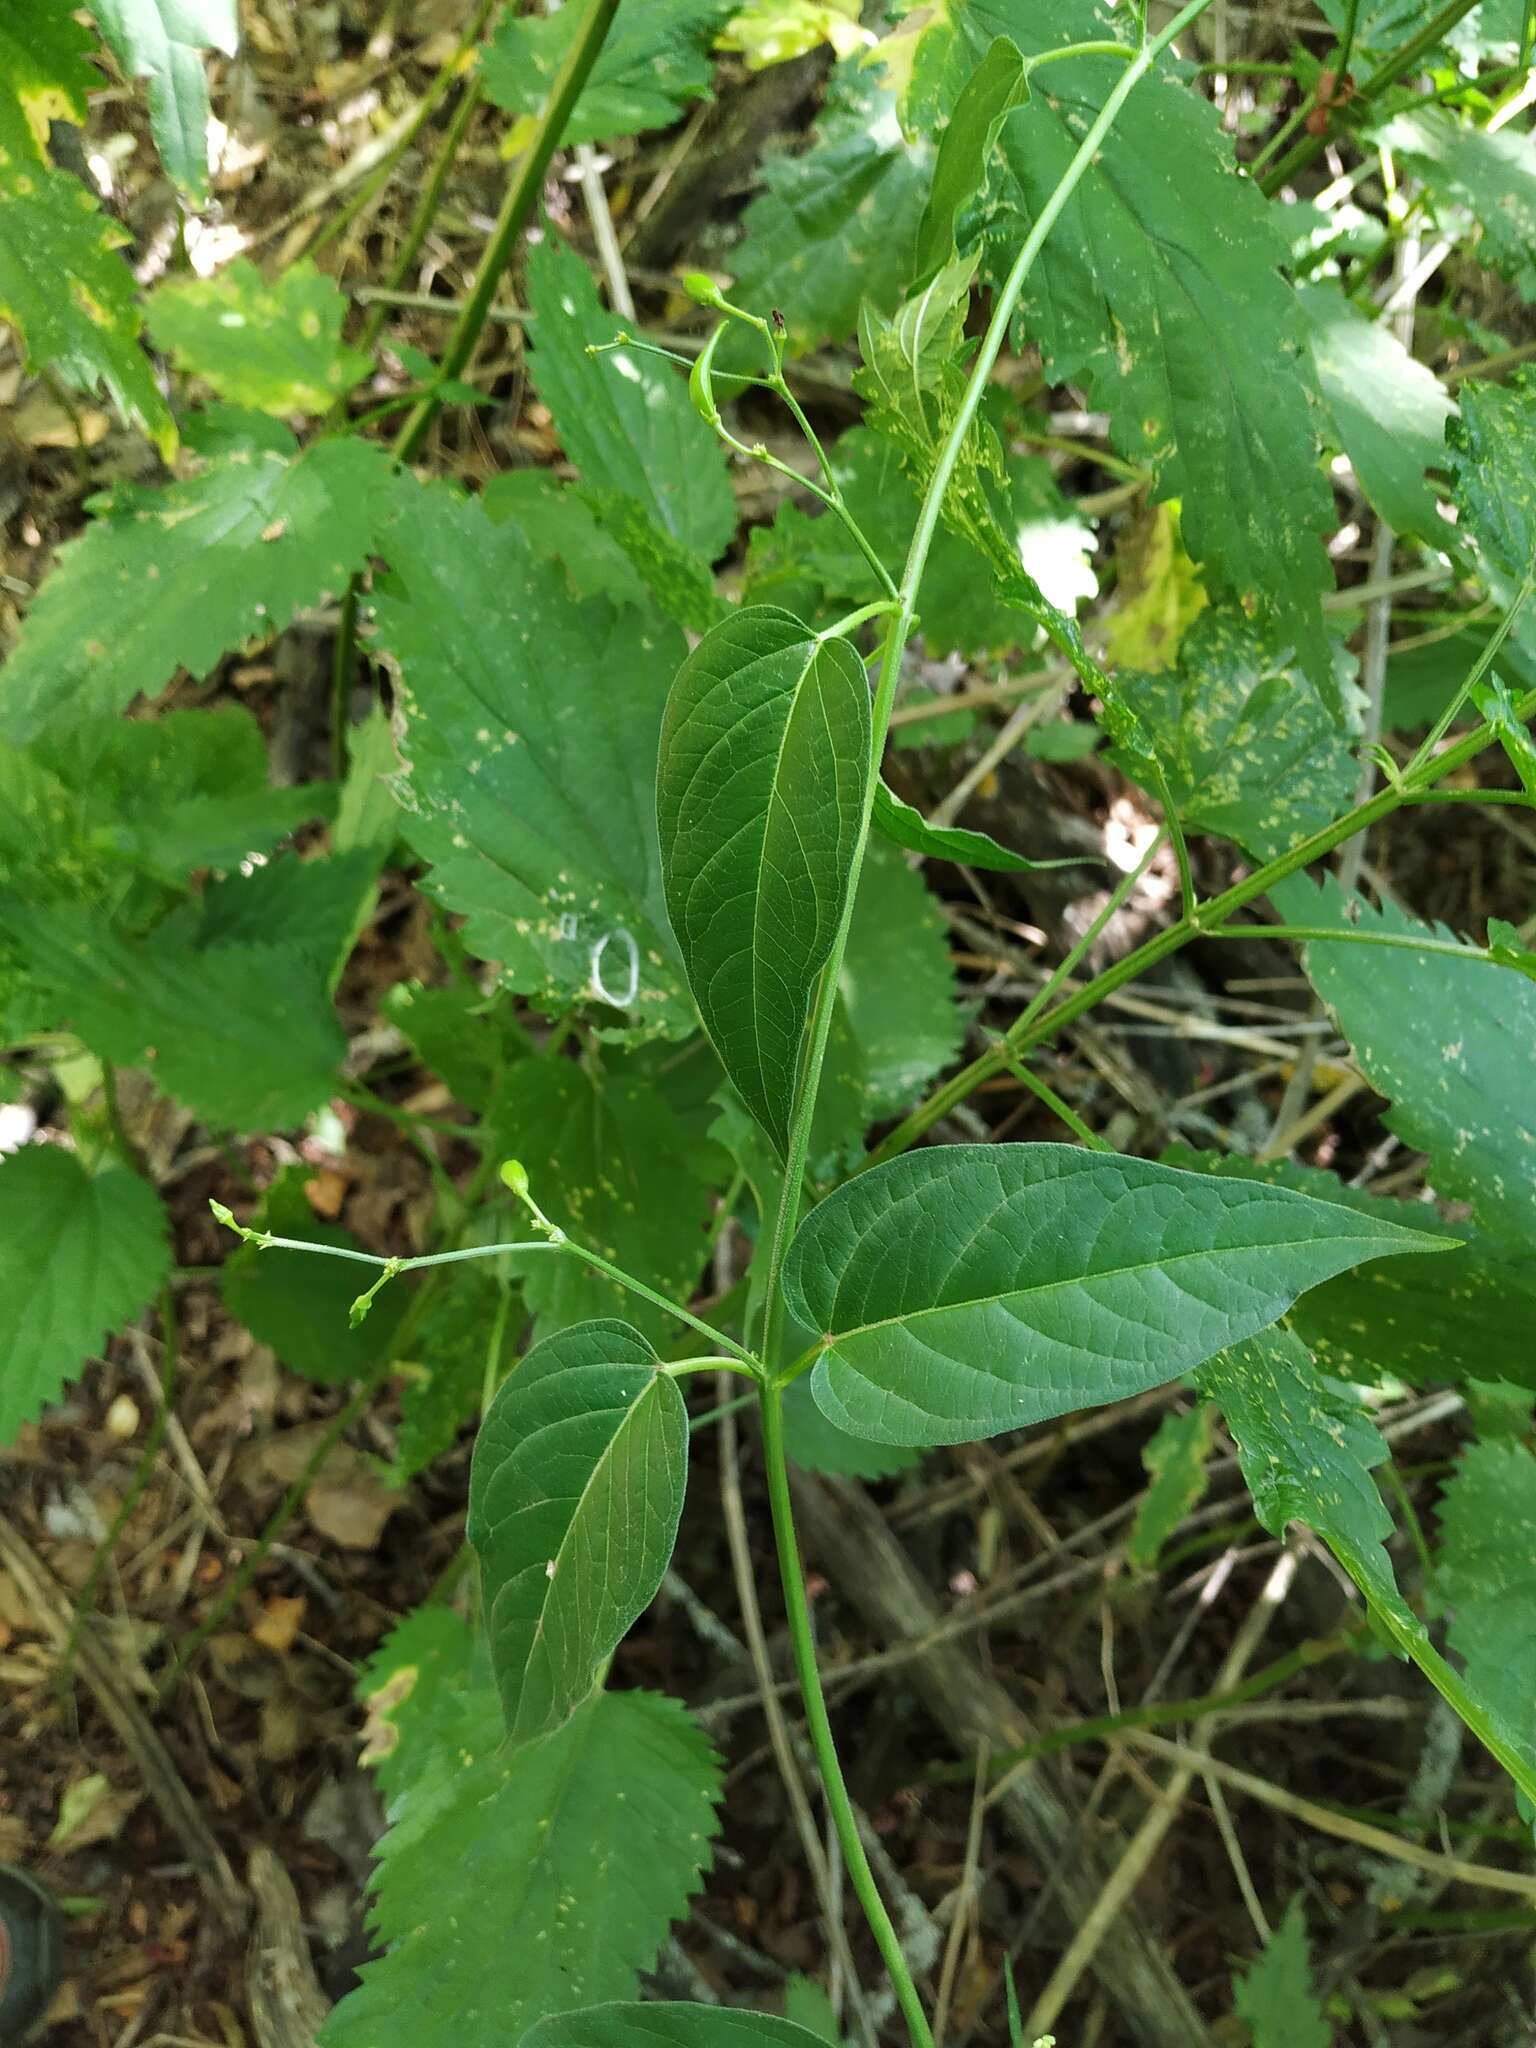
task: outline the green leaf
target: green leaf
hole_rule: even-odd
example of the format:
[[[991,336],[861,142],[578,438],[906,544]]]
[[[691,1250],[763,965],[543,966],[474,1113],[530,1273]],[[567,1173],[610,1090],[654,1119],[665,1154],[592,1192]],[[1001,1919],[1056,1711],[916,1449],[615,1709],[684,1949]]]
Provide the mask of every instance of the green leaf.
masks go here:
[[[551,472],[539,469],[506,470],[489,480],[480,495],[480,504],[495,524],[514,523],[538,560],[558,560],[566,571],[571,594],[579,598],[606,596],[616,604],[645,608],[648,596],[646,584],[619,544],[602,528],[586,494],[577,486],[560,483]]]
[[[1439,1513],[1440,1548],[1435,1563],[1435,1586],[1451,1609],[1448,1643],[1464,1659],[1466,1682],[1498,1718],[1530,1767],[1536,1772],[1536,1459],[1521,1444],[1476,1442],[1463,1451],[1441,1499]]]
[[[361,1984],[335,2008],[320,2032],[321,2048],[376,2048],[380,2040],[409,2040],[414,2048],[506,2048],[538,2020],[600,2000],[634,1997],[668,1930],[698,1887],[715,1821],[721,1774],[712,1749],[680,1704],[638,1691],[590,1699],[553,1737],[508,1754],[495,1688],[469,1674],[469,1631],[451,1615],[421,1615],[397,1632],[367,1673],[374,1740],[390,1790],[389,1829],[380,1844],[372,1925],[388,1953],[363,1967]]]
[[[1324,436],[1347,456],[1371,504],[1393,528],[1445,549],[1453,544],[1453,531],[1440,513],[1426,471],[1445,465],[1445,426],[1456,407],[1433,372],[1413,358],[1383,320],[1370,318],[1333,282],[1299,286],[1297,295],[1308,326],[1312,365],[1333,429]]]
[[[574,1237],[671,1299],[686,1302],[696,1288],[706,1253],[715,1157],[671,1106],[643,1060],[608,1056],[599,1072],[566,1060],[526,1060],[510,1070],[486,1116],[501,1153],[524,1162],[536,1197],[550,1219]],[[622,1312],[652,1343],[663,1345],[677,1332],[672,1317],[631,1296],[572,1257],[522,1254],[511,1260],[543,1336],[589,1318]]]
[[[117,1329],[147,1306],[169,1272],[170,1256],[165,1217],[154,1191],[135,1174],[117,1167],[92,1177],[73,1155],[57,1147],[33,1143],[0,1161],[0,1445],[12,1442],[23,1424],[34,1421]]]
[[[1005,114],[1029,96],[1028,76],[1018,45],[1001,35],[987,49],[961,91],[940,141],[929,195],[917,233],[914,280],[921,283],[953,260],[957,252],[956,226],[963,209],[986,184],[987,169]]]
[[[479,1408],[487,1382],[515,1328],[506,1280],[490,1270],[494,1262],[486,1259],[465,1267],[454,1276],[453,1285],[433,1297],[406,1358],[395,1357],[392,1365],[403,1381],[392,1480],[402,1486],[452,1447],[463,1425]],[[388,1298],[388,1289],[376,1302],[374,1314]]]
[[[563,1725],[600,1682],[608,1659],[659,1589],[675,1544],[686,1490],[689,1417],[679,1389],[639,1331],[619,1321],[595,1321],[572,1327],[534,1346],[499,1390],[480,1425],[471,1472],[468,1536],[479,1557],[486,1626],[507,1728],[515,1745],[533,1740]]]
[[[860,25],[861,0],[738,0],[725,30],[716,38],[716,50],[740,52],[749,71],[758,71],[808,53],[826,41],[839,59],[862,52],[873,40],[873,34]]]
[[[621,10],[602,47],[563,137],[566,144],[612,140],[671,125],[689,101],[709,96],[714,72],[708,48],[714,30],[731,14],[736,0],[649,0],[644,8]],[[525,147],[534,117],[541,109],[573,39],[578,15],[520,18],[504,12],[480,60],[488,99],[523,119],[513,125],[505,143],[508,154]]]
[[[991,871],[1022,872],[1081,864],[1071,860],[1034,861],[1003,848],[987,833],[954,827],[936,827],[924,820],[920,812],[895,795],[882,780],[876,784],[872,823],[891,843],[924,856]]]
[[[1536,1723],[1529,1680],[1531,1546],[1522,1536],[1536,1502],[1527,1479],[1524,1501],[1504,1498],[1491,1506],[1478,1488],[1463,1505],[1471,1509],[1461,1535],[1469,1565],[1461,1590],[1471,1601],[1488,1600],[1460,1645],[1453,1626],[1452,1645],[1469,1652],[1466,1676],[1455,1671],[1431,1644],[1423,1624],[1400,1597],[1384,1543],[1392,1527],[1370,1471],[1386,1457],[1386,1444],[1343,1386],[1318,1375],[1303,1347],[1288,1331],[1269,1331],[1206,1364],[1196,1381],[1223,1409],[1260,1522],[1278,1536],[1292,1519],[1307,1523],[1326,1543],[1368,1600],[1372,1615],[1399,1650],[1413,1660],[1529,1797],[1536,1804]],[[1505,1548],[1488,1593],[1487,1562],[1496,1544]],[[1510,1673],[1510,1654],[1523,1655],[1526,1669]],[[1497,1654],[1492,1640],[1479,1629],[1479,1620],[1491,1621]]]
[[[92,0],[91,10],[125,77],[147,79],[151,120],[156,143],[168,174],[196,201],[206,194],[208,157],[208,100],[203,51],[211,46],[232,57],[240,42],[235,0]]]
[[[198,475],[155,490],[119,485],[81,537],[65,545],[33,604],[0,693],[0,731],[22,743],[54,724],[125,707],[137,693],[155,694],[183,667],[200,677],[230,648],[276,632],[326,592],[341,593],[374,544],[393,494],[390,464],[383,448],[348,436],[317,444],[300,456],[284,429],[265,423],[284,450],[237,445]]]
[[[587,349],[612,342],[620,325],[603,310],[587,267],[569,246],[550,233],[530,251],[527,268],[528,301],[535,320],[531,366],[535,385],[553,417],[563,448],[590,489],[632,497],[674,539],[709,563],[727,547],[736,529],[736,508],[720,443],[692,405],[684,380],[674,369],[643,353],[621,349],[590,356]]]
[[[0,856],[14,881],[26,874],[28,895],[62,895],[67,901],[119,902],[142,874],[179,890],[195,868],[229,870],[269,850],[296,825],[328,813],[332,791],[321,783],[275,791],[267,785],[267,744],[254,718],[239,705],[175,711],[153,720],[98,719],[53,727],[25,751],[0,740]]]
[[[83,126],[88,116],[88,92],[100,88],[100,76],[85,59],[94,46],[89,32],[73,17],[66,0],[32,0],[24,16],[18,11],[0,23],[0,149],[11,163],[24,159],[46,164],[50,122],[57,120]]]
[[[1468,380],[1461,393],[1461,417],[1450,429],[1452,471],[1462,530],[1475,538],[1489,586],[1507,606],[1536,567],[1536,389],[1536,380],[1527,375],[1505,387]]]
[[[212,277],[171,277],[156,288],[148,303],[148,325],[157,345],[175,355],[179,368],[201,378],[225,401],[278,415],[322,414],[369,371],[369,357],[342,344],[342,328],[348,304],[334,282],[306,258],[285,269],[270,286],[250,260],[240,257]]]
[[[853,1433],[896,1444],[961,1442],[1110,1401],[1164,1382],[1279,1318],[1298,1294],[1365,1259],[1433,1248],[1440,1241],[1284,1190],[1213,1180],[1138,1160],[1046,1144],[947,1147],[889,1161],[834,1192],[800,1226],[784,1268],[785,1297],[798,1319],[819,1335],[812,1389],[826,1414]]]
[[[124,418],[141,426],[169,462],[176,445],[176,428],[139,341],[140,323],[134,276],[117,251],[130,238],[95,202],[84,185],[70,174],[47,165],[14,158],[0,163],[0,315],[17,329],[33,368],[51,368],[68,384],[89,392],[103,383]]]
[[[1342,814],[1352,803],[1358,771],[1345,738],[1309,678],[1298,670],[1292,649],[1236,610],[1202,611],[1183,639],[1177,666],[1154,673],[1122,671],[1117,678],[1118,690],[1154,747],[1174,805],[1186,830],[1212,832],[1234,840],[1262,860],[1276,856]],[[1124,771],[1146,785],[1148,768],[1124,746],[1111,755]]]
[[[1318,941],[1306,947],[1306,972],[1336,1018],[1371,1086],[1393,1103],[1384,1120],[1405,1144],[1429,1154],[1431,1182],[1443,1198],[1468,1202],[1481,1229],[1526,1251],[1536,1239],[1536,1096],[1530,1086],[1530,1054],[1536,1039],[1536,984],[1510,967],[1388,947]],[[1453,938],[1447,928],[1417,923],[1388,902],[1375,909],[1359,899],[1347,899],[1331,879],[1318,888],[1297,876],[1275,897],[1287,917],[1310,926],[1342,926],[1385,935]]]
[[[816,1403],[809,1381],[801,1378],[786,1389],[783,1408],[785,1449],[792,1462],[806,1471],[871,1481],[893,1476],[918,1464],[921,1454],[917,1448],[876,1443],[854,1435],[832,1422]],[[795,1338],[790,1334],[786,1343],[792,1348]]]
[[[282,1130],[297,1125],[332,1094],[346,1045],[330,999],[327,967],[303,949],[272,940],[203,944],[180,922],[140,940],[123,936],[105,916],[84,908],[39,908],[12,892],[0,892],[0,934],[9,939],[35,979],[47,988],[60,1016],[100,1057],[119,1065],[147,1067],[163,1087],[214,1128],[254,1131]]]
[[[1236,2010],[1251,2032],[1252,2048],[1329,2048],[1333,2037],[1312,1982],[1302,1899],[1299,1894],[1292,1899],[1279,1926],[1272,1933],[1260,1956],[1235,1986]]]
[[[647,594],[666,615],[693,633],[703,634],[733,608],[717,595],[707,563],[687,545],[670,534],[641,502],[618,491],[587,489],[582,493],[604,535],[613,539],[638,575]]]
[[[771,159],[763,169],[763,192],[745,211],[742,241],[733,255],[735,301],[761,313],[777,307],[797,349],[842,341],[853,333],[862,299],[888,310],[896,304],[909,280],[912,243],[925,205],[934,153],[931,141],[905,139],[898,123],[894,96],[852,60],[836,69],[812,146],[800,156]]]
[[[1264,598],[1320,688],[1330,683],[1330,660],[1317,600],[1331,579],[1321,536],[1335,525],[1331,495],[1317,466],[1315,425],[1305,375],[1306,328],[1292,291],[1279,272],[1289,253],[1281,228],[1255,185],[1238,175],[1218,110],[1166,69],[1139,82],[1044,245],[1022,299],[1018,332],[1039,347],[1052,383],[1081,381],[1110,418],[1112,439],[1124,457],[1153,469],[1156,498],[1181,500],[1185,541],[1194,557],[1234,595]],[[1000,278],[1123,71],[1116,59],[1095,56],[1053,65],[1032,97],[1002,123],[985,246],[987,275]],[[1077,41],[1115,36],[1122,18],[1084,0],[981,0],[929,30],[917,62],[944,74],[943,103],[992,36],[1007,34],[1030,56]]]
[[[1407,1227],[1445,1235],[1449,1248],[1432,1256],[1409,1255],[1366,1265],[1309,1290],[1291,1309],[1288,1321],[1326,1370],[1337,1378],[1368,1384],[1392,1376],[1418,1387],[1478,1379],[1505,1380],[1536,1389],[1536,1359],[1529,1338],[1536,1321],[1536,1266],[1525,1247],[1492,1240],[1469,1221],[1447,1225],[1429,1204],[1387,1199],[1350,1186],[1331,1172],[1286,1161],[1260,1163],[1240,1156],[1199,1153],[1176,1144],[1163,1152],[1163,1162],[1199,1171],[1287,1186]]]
[[[1218,1404],[1238,1449],[1240,1465],[1260,1522],[1271,1534],[1282,1535],[1292,1520],[1304,1523],[1327,1543],[1376,1610],[1419,1638],[1424,1631],[1399,1594],[1385,1545],[1393,1526],[1371,1473],[1388,1455],[1387,1444],[1346,1386],[1319,1373],[1296,1335],[1281,1329],[1266,1331],[1206,1361],[1195,1376],[1200,1390]]]
[[[1536,804],[1536,748],[1529,728],[1517,717],[1514,705],[1504,684],[1496,674],[1488,674],[1473,685],[1470,696],[1479,714],[1497,737],[1506,756],[1514,768],[1527,795]]]
[[[225,1307],[259,1342],[270,1347],[285,1366],[318,1384],[333,1385],[370,1377],[391,1356],[394,1339],[412,1297],[412,1283],[403,1279],[382,1290],[365,1322],[351,1327],[348,1311],[363,1281],[376,1277],[356,1263],[243,1242],[225,1263],[219,1277]],[[311,1169],[298,1165],[283,1169],[272,1182],[251,1227],[321,1245],[362,1250],[352,1233],[319,1221],[303,1190]]]
[[[871,1123],[906,1110],[930,1082],[956,1059],[964,1040],[965,1014],[959,1003],[947,925],[922,876],[890,847],[874,842],[866,850],[839,985],[841,1005],[855,1053],[859,1111],[858,1144]]]
[[[669,696],[658,769],[657,806],[668,912],[704,1024],[735,1086],[781,1148],[787,1147],[801,1044],[814,985],[842,921],[870,769],[869,689],[861,661],[844,640],[822,641],[790,613],[755,606],[734,615],[707,634],[681,668]]]
[[[1379,132],[1379,138],[1426,187],[1439,223],[1461,239],[1460,208],[1469,212],[1479,231],[1474,253],[1517,285],[1526,299],[1536,290],[1536,145],[1529,134],[1512,125],[1492,132],[1470,125],[1443,108],[1425,107],[1395,115]]]
[[[599,1000],[628,1013],[633,1027],[683,1036],[695,1027],[665,909],[655,819],[653,771],[667,687],[685,648],[681,635],[649,614],[616,609],[604,600],[573,603],[563,571],[539,560],[514,526],[494,526],[479,506],[439,487],[411,491],[394,570],[375,598],[379,646],[397,666],[404,835],[433,868],[424,887],[464,921],[464,940],[480,957],[498,962],[502,984],[550,1011]]]
[[[1187,1514],[1196,1506],[1206,1490],[1214,1411],[1208,1402],[1200,1402],[1187,1409],[1165,1415],[1141,1454],[1151,1484],[1140,1504],[1127,1546],[1129,1562],[1145,1570],[1155,1565],[1161,1549]]]
[[[788,2019],[737,2008],[682,2003],[648,2002],[599,2006],[547,2019],[522,2036],[521,2048],[815,2048],[828,2038]]]
[[[425,1065],[445,1083],[459,1104],[478,1113],[486,1112],[508,1067],[533,1052],[533,1043],[516,1018],[510,1003],[499,994],[481,995],[463,981],[433,988],[415,982],[395,984],[383,998],[383,1014],[402,1032]]]

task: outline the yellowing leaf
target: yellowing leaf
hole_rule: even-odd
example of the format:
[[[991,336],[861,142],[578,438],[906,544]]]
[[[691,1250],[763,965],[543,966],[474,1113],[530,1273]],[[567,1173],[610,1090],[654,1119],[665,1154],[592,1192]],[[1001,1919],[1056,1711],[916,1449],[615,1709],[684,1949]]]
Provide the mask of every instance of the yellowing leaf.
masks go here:
[[[1155,673],[1175,664],[1185,633],[1209,602],[1198,568],[1183,548],[1176,501],[1156,505],[1132,533],[1121,550],[1118,588],[1121,601],[1105,622],[1105,643],[1111,663]]]
[[[749,70],[761,70],[800,56],[826,43],[841,60],[873,45],[875,35],[860,24],[860,0],[749,0],[727,24],[717,40],[716,48],[742,55]]]

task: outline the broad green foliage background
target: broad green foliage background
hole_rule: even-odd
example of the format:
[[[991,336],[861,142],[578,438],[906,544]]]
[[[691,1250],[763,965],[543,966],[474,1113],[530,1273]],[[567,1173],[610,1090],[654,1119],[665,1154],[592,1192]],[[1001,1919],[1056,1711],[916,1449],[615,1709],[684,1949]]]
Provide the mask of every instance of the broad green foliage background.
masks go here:
[[[360,1685],[387,1809],[373,1889],[379,1954],[325,2025],[324,2048],[804,2048],[831,2011],[791,1989],[787,2016],[640,2000],[669,1930],[704,1881],[722,1770],[678,1702],[627,1688],[622,1641],[665,1584],[718,1370],[747,1374],[790,1642],[812,1702],[815,1650],[783,1453],[801,1467],[896,1483],[932,1446],[962,1444],[1190,1378],[1144,1448],[1149,1481],[1126,1541],[1138,1574],[1155,1569],[1232,1446],[1256,1516],[1275,1538],[1300,1523],[1335,1557],[1376,1628],[1531,1798],[1536,1793],[1536,941],[1507,903],[1466,933],[1421,916],[1393,837],[1445,828],[1478,796],[1536,804],[1536,378],[1505,374],[1536,284],[1536,144],[1513,75],[1524,15],[1486,0],[1445,45],[1336,110],[1327,135],[1357,177],[1330,191],[1286,95],[1312,92],[1323,30],[1238,119],[1167,54],[1138,81],[1089,163],[1074,160],[1138,48],[1133,11],[1092,0],[971,0],[926,9],[625,0],[546,163],[544,113],[591,10],[490,9],[461,88],[508,160],[509,204],[537,162],[509,280],[516,379],[355,294],[367,262],[281,261],[265,246],[198,275],[149,273],[94,189],[62,166],[49,124],[92,119],[92,95],[139,92],[185,237],[208,194],[210,75],[224,88],[239,26],[231,0],[56,0],[0,27],[0,310],[27,375],[103,395],[146,447],[93,468],[79,531],[60,540],[0,674],[0,1045],[49,1120],[0,1170],[0,1447],[131,1323],[162,1307],[182,1246],[122,1113],[118,1081],[136,1072],[184,1112],[210,1158],[303,1157],[339,1103],[378,1108],[411,1133],[426,1192],[382,1249],[315,1217],[306,1166],[231,1193],[243,1237],[218,1278],[224,1307],[320,1386],[391,1402],[387,1476],[405,1487],[481,1420],[467,1484],[476,1625],[428,1605],[390,1633]],[[1126,1118],[1102,1140],[1034,1063],[1137,969],[1278,920],[1356,1075],[1334,1172],[1230,1121]],[[814,53],[815,112],[715,201],[688,284],[633,263],[648,318],[620,320],[594,177],[639,248],[721,80]],[[1085,820],[1153,813],[1166,835],[1141,935],[1084,937],[1115,876],[1048,845],[983,757],[1002,721]],[[221,664],[297,627],[333,647],[330,772],[274,788],[264,732]],[[1233,1990],[1254,2048],[1330,2038],[1295,1898]],[[1429,1529],[1402,1526],[1376,1414],[1416,1391],[1464,1391],[1462,1433],[1434,1478]],[[1421,28],[1422,9],[1325,1],[1357,77]],[[357,941],[384,900],[414,905],[409,980],[347,983]],[[1017,1113],[978,1084],[1041,1088],[1073,1143],[969,1143]],[[978,352],[1020,248],[1066,198],[1006,321],[998,373],[970,390]],[[1410,227],[1446,241],[1398,332],[1394,248]],[[380,1091],[396,1056],[452,1099],[446,1131]],[[1017,846],[934,798],[973,783],[1021,820]],[[807,1719],[853,1890],[869,1911],[814,1705]],[[1354,1183],[1384,1133],[1410,1170],[1391,1199]],[[1371,788],[1367,853],[1341,876],[1328,863]],[[1369,541],[1389,528],[1385,588],[1367,588]]]

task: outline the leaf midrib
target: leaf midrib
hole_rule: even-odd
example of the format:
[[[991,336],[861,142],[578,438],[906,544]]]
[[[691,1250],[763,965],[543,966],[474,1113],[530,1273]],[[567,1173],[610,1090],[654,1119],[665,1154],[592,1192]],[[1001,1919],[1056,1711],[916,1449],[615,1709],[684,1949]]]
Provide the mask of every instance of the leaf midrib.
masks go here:
[[[1216,1258],[1228,1254],[1285,1252],[1302,1249],[1318,1240],[1301,1239],[1177,1253],[1155,1260],[1143,1260],[1061,1280],[1016,1287],[959,1301],[933,1305],[875,1319],[838,1332],[822,1342],[819,1357],[848,1341],[881,1330],[920,1322],[925,1319],[994,1305],[1018,1296],[1040,1297],[1082,1285],[1089,1280],[1111,1280],[1157,1271],[1192,1260]],[[1427,1237],[1423,1249],[1456,1249],[1452,1240]],[[1355,1240],[1345,1237],[1325,1240],[1332,1244],[1379,1242],[1368,1239]],[[1390,1255],[1389,1248],[1377,1255]],[[1404,1245],[1403,1252],[1414,1248]]]

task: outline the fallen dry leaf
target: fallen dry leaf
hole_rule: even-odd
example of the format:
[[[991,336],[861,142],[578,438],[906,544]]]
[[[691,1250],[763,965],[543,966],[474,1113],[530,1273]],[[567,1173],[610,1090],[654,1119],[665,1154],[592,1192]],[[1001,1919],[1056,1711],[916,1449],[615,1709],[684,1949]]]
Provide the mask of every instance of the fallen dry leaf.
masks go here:
[[[288,1652],[302,1624],[306,1604],[305,1597],[301,1594],[293,1597],[273,1596],[267,1600],[262,1614],[252,1626],[250,1633],[255,1640],[280,1655]]]

